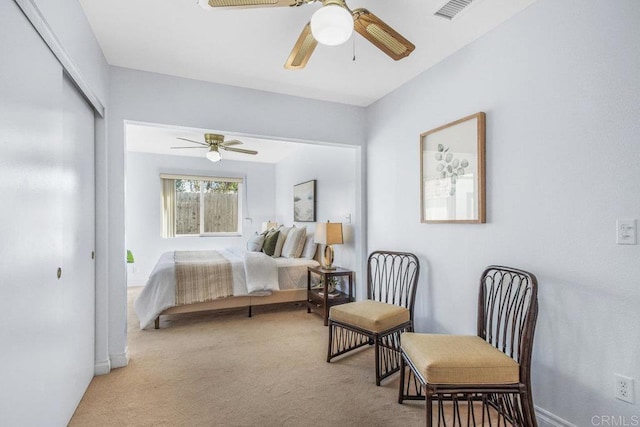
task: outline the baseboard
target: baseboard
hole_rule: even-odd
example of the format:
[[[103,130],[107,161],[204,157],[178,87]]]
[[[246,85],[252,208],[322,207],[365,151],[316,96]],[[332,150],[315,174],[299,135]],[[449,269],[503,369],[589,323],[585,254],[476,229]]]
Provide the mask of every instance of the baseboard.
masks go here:
[[[577,426],[571,423],[540,407],[536,406],[535,409],[537,419],[540,427],[575,427]]]
[[[128,348],[125,348],[125,349],[124,353],[118,354],[112,354],[110,355],[111,367],[113,369],[117,368],[126,367],[128,364],[129,359],[128,356]]]
[[[101,361],[96,361],[94,365],[94,374],[95,376],[108,374],[111,370],[111,363],[109,359]]]

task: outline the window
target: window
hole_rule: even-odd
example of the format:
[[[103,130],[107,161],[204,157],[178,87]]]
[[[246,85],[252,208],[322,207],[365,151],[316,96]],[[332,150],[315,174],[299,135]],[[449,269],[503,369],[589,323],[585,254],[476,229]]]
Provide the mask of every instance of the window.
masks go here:
[[[203,236],[218,235],[237,235],[242,233],[241,222],[242,179],[234,178],[203,177],[161,174],[163,193],[163,237],[169,237],[189,235]]]

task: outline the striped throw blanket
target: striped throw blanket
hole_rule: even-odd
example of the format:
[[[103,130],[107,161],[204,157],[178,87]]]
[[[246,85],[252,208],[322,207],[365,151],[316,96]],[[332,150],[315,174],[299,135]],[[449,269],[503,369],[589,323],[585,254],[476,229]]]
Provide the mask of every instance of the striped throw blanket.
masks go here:
[[[175,251],[174,256],[175,262],[176,284],[175,293],[176,305],[189,304],[199,302],[204,302],[233,295],[233,277],[231,263],[217,251]]]

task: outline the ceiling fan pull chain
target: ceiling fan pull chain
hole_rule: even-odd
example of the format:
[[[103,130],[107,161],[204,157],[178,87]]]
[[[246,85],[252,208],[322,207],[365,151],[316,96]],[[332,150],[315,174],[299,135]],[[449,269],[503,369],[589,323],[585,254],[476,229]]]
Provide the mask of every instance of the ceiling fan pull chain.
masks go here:
[[[353,37],[353,56],[352,61],[356,62],[356,46],[355,37]]]

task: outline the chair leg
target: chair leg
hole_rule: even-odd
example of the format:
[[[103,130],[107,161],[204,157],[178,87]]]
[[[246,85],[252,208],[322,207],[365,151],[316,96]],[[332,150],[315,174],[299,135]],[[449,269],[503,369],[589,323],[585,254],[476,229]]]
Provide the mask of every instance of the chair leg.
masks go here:
[[[428,427],[432,427],[433,407],[433,394],[432,390],[427,387],[426,386],[425,395],[426,417],[426,426]]]
[[[333,338],[333,334],[334,326],[331,320],[330,319],[328,324],[329,332],[328,346],[327,357],[327,363],[330,363],[332,355]]]
[[[398,403],[402,405],[404,398],[404,393],[405,375],[405,371],[406,365],[404,359],[404,358],[401,354],[400,367],[400,375],[399,386]]]
[[[524,421],[527,427],[537,427],[537,420],[535,416],[535,412],[531,395],[529,390],[521,391],[520,396],[522,407]]]
[[[376,334],[374,338],[375,352],[375,356],[376,378],[376,386],[380,386],[381,381],[380,364],[380,339],[379,335]]]

